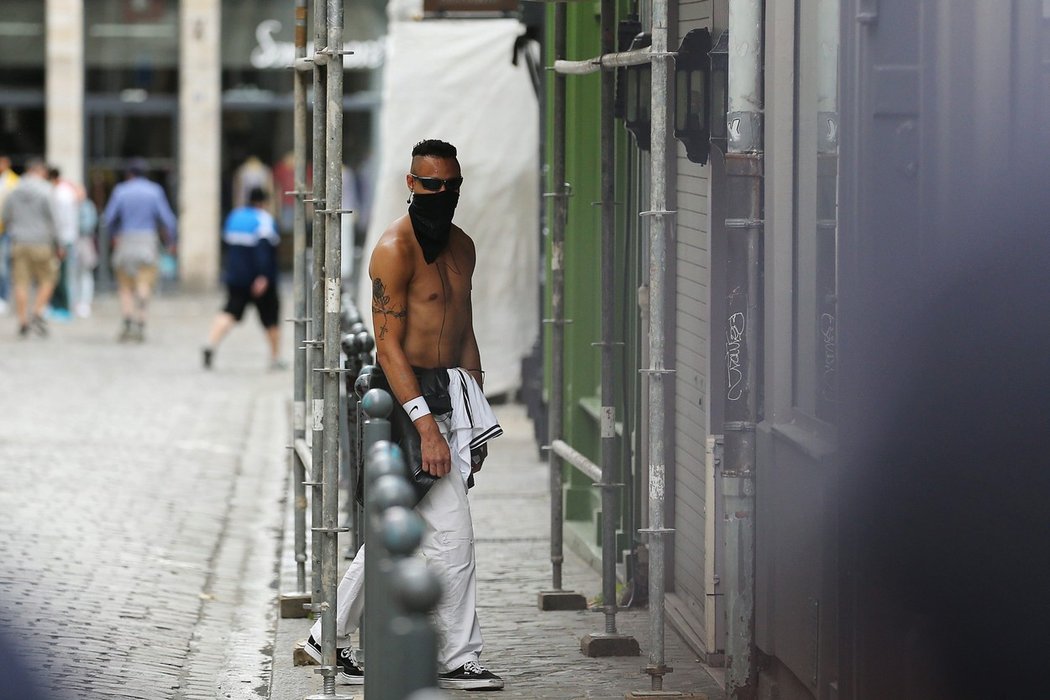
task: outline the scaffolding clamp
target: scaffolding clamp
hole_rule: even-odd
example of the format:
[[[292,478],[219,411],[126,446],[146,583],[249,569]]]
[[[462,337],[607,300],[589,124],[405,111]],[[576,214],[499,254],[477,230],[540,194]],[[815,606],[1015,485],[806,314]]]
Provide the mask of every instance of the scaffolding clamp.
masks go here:
[[[640,217],[655,216],[675,216],[678,212],[675,210],[651,210],[649,211],[638,212]]]
[[[564,325],[571,324],[574,322],[572,319],[564,319],[546,318],[541,321],[544,324]]]
[[[315,65],[320,66],[326,65],[332,63],[337,56],[340,57],[354,54],[354,51],[346,49],[334,50],[326,47],[326,48],[316,51],[312,60]]]
[[[355,211],[351,209],[344,209],[340,208],[338,209],[320,209],[315,213],[330,214],[337,214],[352,213]]]
[[[642,368],[637,371],[641,374],[656,374],[658,375],[673,374],[677,373],[675,369],[658,369]]]
[[[301,57],[296,59],[289,67],[289,68],[298,72],[309,72],[313,70],[315,66],[314,58],[310,57]]]
[[[756,423],[749,421],[728,421],[724,423],[724,431],[735,432],[754,432],[756,429]]]
[[[639,528],[637,532],[649,535],[663,536],[673,534],[676,530],[673,528]]]
[[[321,527],[311,527],[311,531],[315,532],[324,533],[338,533],[347,532],[351,529],[348,527],[333,527],[329,528]]]

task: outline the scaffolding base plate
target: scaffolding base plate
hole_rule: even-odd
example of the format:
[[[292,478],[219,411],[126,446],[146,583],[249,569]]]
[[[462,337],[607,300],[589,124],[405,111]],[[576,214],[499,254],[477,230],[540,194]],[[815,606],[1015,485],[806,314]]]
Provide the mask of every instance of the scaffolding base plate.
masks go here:
[[[558,590],[560,591],[541,591],[538,595],[538,607],[542,611],[587,610],[587,599],[581,594],[570,591]]]
[[[628,692],[625,696],[625,700],[661,700],[666,699],[689,700],[709,700],[709,696],[702,693],[673,691],[655,690],[640,690]]]
[[[581,640],[581,653],[589,657],[604,657],[637,656],[641,653],[637,640],[631,636],[627,635],[602,633],[604,634],[587,634]]]
[[[280,617],[284,619],[308,617],[309,613],[304,606],[311,602],[311,596],[308,594],[290,594],[280,596]]]

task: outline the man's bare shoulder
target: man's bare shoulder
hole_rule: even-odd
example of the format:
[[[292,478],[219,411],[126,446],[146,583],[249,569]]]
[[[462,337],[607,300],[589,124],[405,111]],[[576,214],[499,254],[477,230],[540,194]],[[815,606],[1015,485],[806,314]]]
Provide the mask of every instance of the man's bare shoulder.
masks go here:
[[[471,237],[464,232],[461,228],[453,224],[452,227],[452,234],[450,238],[450,245],[457,250],[467,254],[472,261],[475,255],[475,245]]]
[[[405,215],[394,221],[382,234],[374,247],[371,258],[371,264],[388,261],[397,263],[401,265],[411,265],[415,257],[414,247],[418,247],[413,234],[409,217]]]

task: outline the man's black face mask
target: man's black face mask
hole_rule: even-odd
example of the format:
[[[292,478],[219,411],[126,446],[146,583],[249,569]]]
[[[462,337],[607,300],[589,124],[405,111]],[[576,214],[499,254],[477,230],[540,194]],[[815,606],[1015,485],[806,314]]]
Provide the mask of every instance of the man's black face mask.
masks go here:
[[[422,249],[426,263],[431,264],[447,246],[450,234],[452,220],[459,198],[459,192],[446,189],[440,192],[422,195],[414,194],[409,209],[409,213],[415,235]]]

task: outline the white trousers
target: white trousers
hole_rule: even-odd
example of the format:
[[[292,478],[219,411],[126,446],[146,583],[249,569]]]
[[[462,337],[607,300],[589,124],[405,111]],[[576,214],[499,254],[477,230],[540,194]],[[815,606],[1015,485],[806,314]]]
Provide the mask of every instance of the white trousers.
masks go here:
[[[478,661],[483,648],[483,640],[476,610],[476,573],[473,529],[466,484],[457,466],[453,464],[451,472],[436,482],[415,509],[425,522],[420,551],[430,569],[438,576],[443,588],[442,597],[434,612],[434,621],[438,637],[438,672],[452,671],[469,661]],[[336,625],[337,647],[351,646],[349,636],[360,627],[364,602],[364,549],[363,545],[344,574],[337,591]],[[317,641],[321,640],[321,620],[317,619],[310,632]]]

